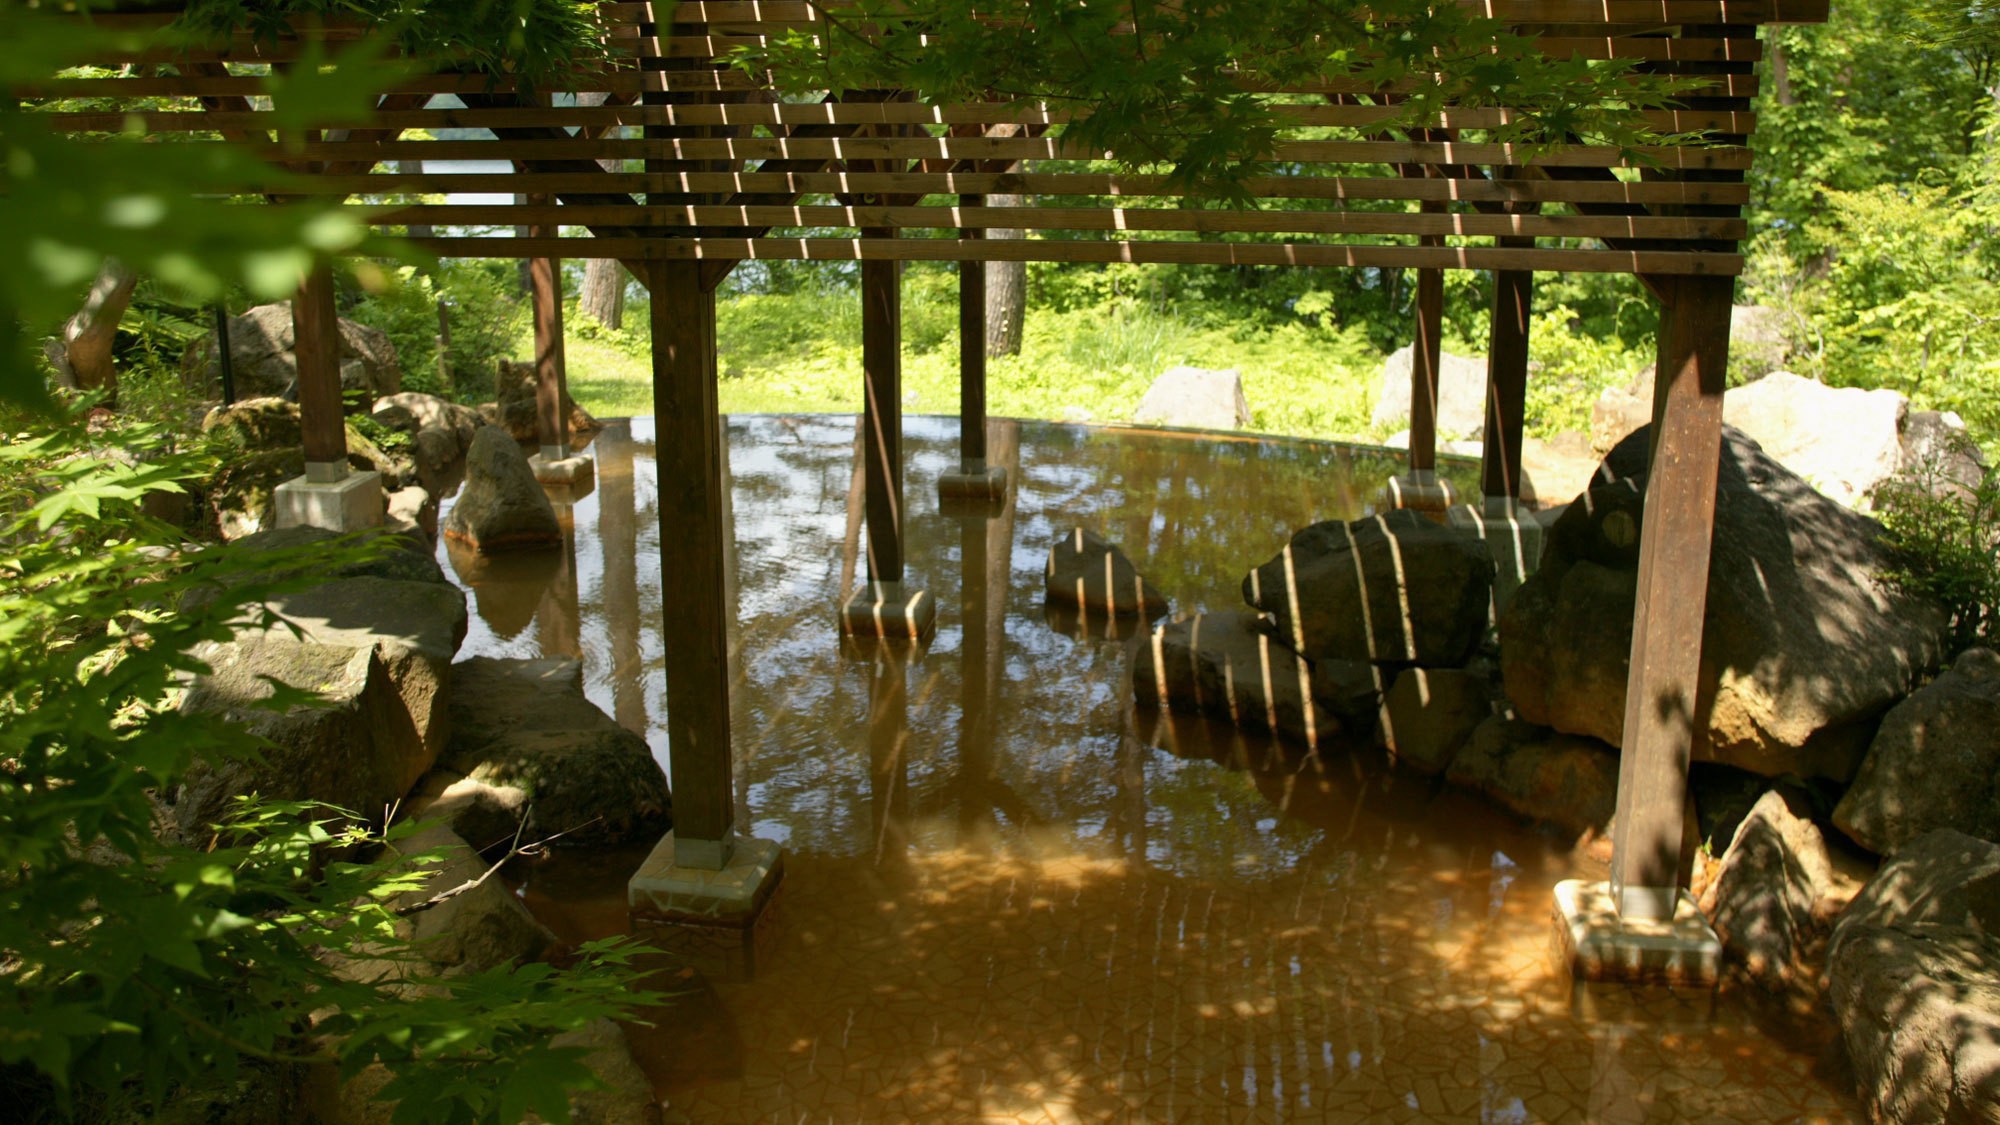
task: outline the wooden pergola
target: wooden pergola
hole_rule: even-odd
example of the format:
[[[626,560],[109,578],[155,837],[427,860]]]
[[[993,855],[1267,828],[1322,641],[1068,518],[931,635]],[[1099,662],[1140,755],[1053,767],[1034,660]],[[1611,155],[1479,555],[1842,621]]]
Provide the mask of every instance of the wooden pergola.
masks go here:
[[[101,61],[137,64],[117,78],[50,78],[27,97],[189,98],[184,109],[49,115],[64,130],[203,134],[253,149],[296,176],[283,191],[347,198],[497,192],[514,203],[374,205],[372,224],[488,230],[418,240],[440,256],[533,259],[545,446],[563,447],[557,257],[617,258],[650,288],[663,534],[673,543],[663,609],[675,642],[666,652],[678,864],[722,869],[735,842],[725,635],[724,508],[717,432],[716,289],[742,261],[858,261],[863,305],[867,562],[871,582],[898,584],[904,571],[899,388],[899,262],[961,262],[964,470],[984,471],[983,262],[1005,260],[1417,269],[1410,472],[1419,483],[1434,473],[1442,270],[1492,270],[1497,282],[1491,322],[1483,487],[1490,500],[1517,497],[1533,276],[1538,270],[1637,274],[1661,303],[1653,462],[1643,527],[1612,883],[1627,917],[1664,917],[1674,910],[1714,504],[1733,280],[1741,271],[1761,24],[1824,20],[1827,0],[1474,0],[1474,5],[1562,58],[1630,59],[1693,83],[1677,108],[1647,114],[1665,132],[1706,134],[1711,143],[1627,151],[1584,144],[1538,150],[1459,137],[1505,123],[1507,109],[1448,109],[1420,126],[1398,125],[1382,89],[1341,81],[1282,91],[1294,127],[1269,154],[1280,173],[1248,180],[1251,194],[1290,205],[1284,210],[1184,209],[1166,178],[1062,165],[1106,157],[1063,139],[1063,110],[998,102],[929,107],[898,93],[800,99],[725,61],[730,50],[781,31],[817,27],[819,10],[800,0],[689,0],[661,25],[650,2],[599,6],[614,63],[532,95],[482,76],[443,71],[399,80],[363,128],[276,132],[260,76],[303,56],[307,38],[358,40],[368,29],[337,23],[270,42],[243,36],[212,47]],[[300,402],[310,471],[336,475],[345,467],[332,287],[324,270],[306,279],[296,299]],[[992,206],[994,195],[1083,199],[1085,204]],[[499,161],[497,173],[430,171],[436,161]],[[96,18],[146,27],[172,19],[156,12]],[[1049,237],[986,238],[995,229]]]

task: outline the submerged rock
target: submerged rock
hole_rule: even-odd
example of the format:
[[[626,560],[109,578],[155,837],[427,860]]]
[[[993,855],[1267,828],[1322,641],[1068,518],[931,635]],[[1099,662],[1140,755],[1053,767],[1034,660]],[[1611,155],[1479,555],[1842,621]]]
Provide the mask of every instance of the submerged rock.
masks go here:
[[[1486,544],[1470,532],[1429,521],[1413,511],[1397,510],[1361,520],[1321,522],[1300,530],[1277,556],[1248,574],[1242,590],[1247,603],[1274,616],[1276,633],[1310,660],[1345,660],[1441,667],[1464,665],[1485,631],[1494,567]]]
[[[1120,548],[1088,530],[1076,528],[1051,545],[1044,572],[1048,601],[1108,615],[1136,615],[1151,619],[1168,613],[1169,602],[1139,574],[1135,566]]]
[[[1141,705],[1204,714],[1249,728],[1274,732],[1314,747],[1339,729],[1339,721],[1311,697],[1313,666],[1262,629],[1261,622],[1250,614],[1233,612],[1197,615],[1156,629],[1148,642],[1141,645],[1134,670],[1134,696]]]
[[[2000,1122],[2000,935],[2000,846],[1946,829],[1913,839],[1883,867],[1837,920],[1829,955],[1829,995],[1862,1097],[1875,1120],[1903,1122]]]
[[[551,502],[516,441],[498,427],[488,426],[479,429],[467,454],[464,486],[443,525],[443,535],[482,553],[556,546],[562,543],[562,529]]]
[[[1852,777],[1877,721],[1939,658],[1944,616],[1934,602],[1889,588],[1880,577],[1892,562],[1878,524],[1825,498],[1738,431],[1725,427],[1696,711],[1694,756],[1773,776],[1793,773],[1842,781]],[[1644,499],[1629,486],[1594,488],[1553,525],[1540,570],[1525,581],[1498,619],[1507,695],[1527,721],[1621,745]],[[1647,436],[1643,430],[1622,443],[1605,462],[1610,476],[1643,481]]]
[[[1477,792],[1519,815],[1575,833],[1607,833],[1616,810],[1618,759],[1616,750],[1592,739],[1562,734],[1523,721],[1495,716],[1480,723],[1451,760],[1445,775],[1450,784]]]
[[[621,727],[583,696],[580,664],[573,660],[514,660],[475,658],[455,665],[451,742],[439,766],[445,777],[435,783],[440,794],[464,778],[497,790],[511,788],[525,792],[523,840],[532,842],[559,835],[562,846],[601,845],[655,839],[669,828],[671,800],[665,776],[643,737]]]
[[[1960,656],[1951,669],[1895,706],[1886,716],[1853,783],[1834,812],[1834,823],[1852,839],[1878,854],[1891,854],[1913,839],[1935,829],[1949,828],[1991,841],[2000,841],[2000,655],[1988,649],[1971,649]]]

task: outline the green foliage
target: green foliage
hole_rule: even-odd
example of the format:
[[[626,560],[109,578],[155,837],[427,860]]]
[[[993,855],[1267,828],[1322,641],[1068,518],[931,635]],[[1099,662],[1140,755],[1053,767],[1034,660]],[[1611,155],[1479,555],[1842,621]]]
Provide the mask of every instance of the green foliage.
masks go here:
[[[1601,339],[1579,329],[1577,313],[1564,305],[1538,314],[1530,328],[1531,370],[1527,386],[1526,414],[1531,434],[1546,438],[1565,431],[1589,433],[1592,406],[1605,390],[1627,384],[1651,358],[1650,353],[1627,348],[1618,338]]]
[[[1418,123],[1448,103],[1464,106],[1504,105],[1523,110],[1513,124],[1492,132],[1493,140],[1562,143],[1574,136],[1632,146],[1660,139],[1638,124],[1636,111],[1665,104],[1672,80],[1637,72],[1629,62],[1552,58],[1500,22],[1477,16],[1469,7],[1416,0],[1381,0],[1363,9],[1302,0],[1022,0],[1001,17],[963,0],[857,0],[823,12],[826,28],[791,32],[764,48],[740,50],[737,62],[749,69],[771,68],[790,92],[910,90],[932,105],[997,96],[1089,111],[1066,127],[1066,136],[1095,151],[1113,147],[1126,167],[1171,166],[1174,179],[1197,195],[1246,202],[1240,179],[1268,168],[1271,147],[1287,124],[1279,98],[1253,91],[1346,79],[1382,88],[1404,82],[1397,122]]]
[[[425,869],[381,853],[382,837],[337,810],[294,803],[245,801],[209,838],[184,844],[157,836],[154,804],[192,764],[258,754],[261,745],[242,728],[176,708],[181,684],[204,668],[191,653],[199,642],[227,640],[235,620],[278,588],[265,575],[324,571],[328,556],[311,548],[246,555],[220,547],[192,547],[136,510],[145,495],[175,490],[204,467],[193,455],[165,452],[154,427],[91,432],[81,407],[14,436],[0,449],[0,821],[0,981],[0,1071],[38,1073],[61,1111],[135,1103],[156,1108],[178,1087],[254,1064],[335,1063],[347,1075],[379,1061],[394,1072],[400,1122],[515,1120],[526,1107],[565,1120],[560,1090],[587,1080],[574,1053],[548,1047],[551,1034],[657,999],[636,989],[627,948],[595,945],[572,971],[527,967],[439,981],[421,969],[420,951],[398,936],[390,896],[420,886]],[[436,990],[420,1001],[336,975],[329,953],[407,962],[410,982]]]
[[[1975,488],[1966,488],[1946,474],[1951,458],[1964,456],[1966,446],[1948,444],[1929,458],[1875,489],[1876,514],[1886,528],[1886,541],[1898,551],[1899,563],[1887,576],[1899,585],[1929,595],[1946,608],[1950,623],[1948,660],[1973,645],[2000,646],[2000,482],[1987,473]]]
[[[342,315],[383,331],[395,345],[407,390],[475,401],[492,397],[497,361],[510,354],[527,311],[510,261],[448,260],[429,271],[407,266],[394,270],[374,292],[362,292]],[[440,301],[450,322],[450,341],[446,356],[450,382],[439,379],[437,342]]]

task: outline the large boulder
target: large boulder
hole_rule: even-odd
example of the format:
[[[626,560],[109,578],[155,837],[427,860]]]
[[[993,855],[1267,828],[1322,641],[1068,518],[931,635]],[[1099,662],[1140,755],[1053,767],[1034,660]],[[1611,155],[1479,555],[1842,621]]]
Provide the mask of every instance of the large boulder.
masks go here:
[[[1764,793],[1737,828],[1702,903],[1724,945],[1725,955],[1755,984],[1803,1009],[1817,1002],[1819,992],[1818,958],[1830,926],[1819,906],[1833,888],[1834,876],[1824,839],[1798,797],[1775,788]]]
[[[1780,369],[1791,357],[1787,315],[1779,309],[1756,305],[1736,305],[1732,310],[1730,333],[1730,367],[1739,377],[1755,380]]]
[[[1853,783],[1835,810],[1834,824],[1854,840],[1878,854],[1892,854],[1913,839],[1935,829],[1948,828],[1993,841],[2000,841],[2000,714],[2000,655],[1988,649],[1971,649],[1960,656],[1951,669],[1892,708],[1885,717]]]
[[[477,851],[447,827],[439,824],[425,827],[391,846],[404,857],[433,854],[439,861],[422,886],[397,896],[393,909],[411,911],[402,924],[406,938],[417,943],[425,958],[447,975],[473,972],[539,959],[557,944],[556,936],[533,917],[518,897],[498,877],[485,877],[488,867]]]
[[[1935,493],[1966,497],[1986,479],[1990,470],[1983,453],[1967,432],[1964,421],[1956,412],[1909,411],[1905,417],[1902,435],[1902,462],[1903,482]]]
[[[1484,425],[1487,366],[1485,359],[1441,353],[1439,374],[1437,436],[1444,440],[1481,437]],[[1385,361],[1370,424],[1379,432],[1410,424],[1413,348],[1407,345],[1391,354]]]
[[[1302,529],[1278,555],[1246,576],[1242,592],[1247,603],[1274,616],[1277,634],[1310,660],[1360,660],[1377,664],[1455,666],[1466,663],[1486,630],[1494,566],[1486,544],[1468,531],[1432,522],[1412,511],[1398,510],[1352,522],[1327,521]]]
[[[496,371],[496,397],[493,406],[495,413],[489,421],[500,426],[519,442],[539,441],[539,418],[536,394],[538,383],[535,364],[501,360]],[[592,432],[600,428],[600,423],[580,407],[565,391],[562,404],[572,434]]]
[[[375,421],[391,429],[410,435],[416,469],[425,487],[435,494],[444,492],[457,483],[462,471],[462,463],[483,420],[473,408],[425,394],[405,392],[378,399],[371,414]]]
[[[1183,366],[1176,366],[1161,374],[1149,387],[1133,414],[1133,421],[1138,424],[1225,430],[1247,427],[1251,421],[1251,414],[1239,372],[1235,369],[1215,370]]]
[[[1248,613],[1229,611],[1195,616],[1157,628],[1147,643],[1141,645],[1134,669],[1134,697],[1140,705],[1203,714],[1248,728],[1284,735],[1314,747],[1339,729],[1339,721],[1312,698],[1313,666],[1263,629],[1260,621]]]
[[[1109,616],[1137,615],[1151,619],[1169,612],[1168,599],[1144,579],[1122,549],[1090,531],[1077,527],[1051,545],[1045,567],[1046,596],[1049,602]]]
[[[451,660],[468,627],[463,594],[446,582],[359,575],[272,597],[266,605],[276,616],[270,625],[245,623],[230,642],[201,645],[195,652],[212,670],[195,678],[181,706],[190,712],[222,714],[273,744],[260,758],[199,767],[189,773],[175,799],[177,826],[186,834],[196,834],[223,814],[232,798],[254,792],[269,798],[320,801],[341,806],[369,819],[381,819],[435,762],[446,746]],[[278,687],[317,694],[320,701],[271,706]]]
[[[238,395],[295,398],[297,364],[295,352],[296,340],[291,302],[283,302],[254,307],[228,321],[232,373]],[[384,332],[352,320],[340,319],[339,325],[342,391],[361,395],[364,410],[378,396],[395,394],[401,391],[402,375],[393,344]],[[219,397],[221,385],[215,338],[212,333],[189,345],[182,357],[183,378],[205,395]]]
[[[1941,829],[1911,841],[1881,869],[1837,920],[1828,957],[1828,992],[1862,1098],[1874,1120],[1923,1123],[2000,1122],[2000,935],[2000,845]]]
[[[1452,757],[1445,776],[1450,784],[1473,791],[1530,820],[1553,825],[1574,834],[1607,833],[1616,810],[1618,752],[1596,740],[1563,734],[1510,718],[1495,716],[1480,723]]]
[[[466,458],[464,485],[441,529],[444,535],[482,553],[557,546],[563,541],[562,527],[546,494],[517,442],[499,427],[487,426],[478,429]]]
[[[203,490],[223,539],[237,539],[275,526],[274,492],[278,485],[302,475],[306,469],[298,404],[272,397],[260,397],[213,409],[203,421],[203,429],[219,456],[219,468]],[[401,487],[405,463],[348,424],[345,429],[348,463],[354,470],[380,472],[384,490],[392,492]]]
[[[511,660],[476,658],[455,665],[451,745],[439,765],[444,778],[427,781],[426,790],[436,784],[440,794],[463,778],[493,790],[515,789],[525,793],[523,840],[555,838],[564,846],[589,846],[656,839],[669,828],[671,800],[666,779],[643,737],[623,728],[584,697],[580,664],[572,660]]]
[[[1397,763],[1427,774],[1443,773],[1476,728],[1491,715],[1493,710],[1484,679],[1464,670],[1412,668],[1399,674],[1382,698],[1378,737]]]
[[[1944,613],[1926,598],[1893,590],[1880,577],[1893,564],[1877,523],[1827,499],[1769,457],[1741,431],[1725,428],[1695,718],[1694,756],[1771,776],[1790,774],[1851,779],[1876,723],[1939,659]],[[1507,695],[1527,721],[1621,745],[1644,498],[1631,484],[1595,488],[1553,524],[1540,570],[1524,582],[1498,619]],[[1643,430],[1621,443],[1604,463],[1608,477],[1643,483],[1648,435]]]
[[[1908,402],[1901,393],[1886,389],[1837,388],[1781,370],[1724,394],[1724,420],[1757,442],[1767,454],[1841,505],[1865,510],[1870,491],[1901,468],[1904,458],[1902,433]]]

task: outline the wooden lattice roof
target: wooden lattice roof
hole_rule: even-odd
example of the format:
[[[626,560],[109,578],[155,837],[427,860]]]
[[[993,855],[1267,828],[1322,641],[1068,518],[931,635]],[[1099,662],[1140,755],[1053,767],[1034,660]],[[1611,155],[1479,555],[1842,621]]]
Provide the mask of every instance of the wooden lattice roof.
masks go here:
[[[1455,268],[1728,275],[1740,270],[1761,24],[1825,18],[1823,0],[1488,0],[1483,9],[1562,57],[1627,58],[1698,82],[1677,108],[1647,115],[1662,131],[1706,133],[1711,143],[1632,150],[1582,144],[1538,149],[1459,138],[1503,123],[1507,109],[1451,107],[1421,127],[1387,130],[1378,91],[1340,82],[1281,91],[1302,96],[1282,110],[1293,126],[1269,155],[1283,173],[1250,179],[1248,191],[1283,208],[1184,208],[1166,176],[1101,171],[1081,162],[1106,158],[1049,132],[1066,119],[1060,110],[993,102],[934,107],[879,94],[869,100],[786,101],[767,79],[728,66],[728,51],[782,30],[814,27],[815,7],[790,0],[679,3],[671,29],[655,25],[650,3],[603,3],[600,12],[619,62],[576,79],[561,93],[524,94],[486,77],[441,72],[402,79],[382,97],[369,127],[277,137],[259,71],[301,56],[303,37],[260,42],[245,35],[210,49],[152,52],[104,62],[132,64],[124,77],[52,79],[28,94],[46,97],[187,97],[188,109],[50,114],[59,127],[80,132],[122,130],[135,119],[150,133],[206,134],[253,147],[307,180],[284,190],[371,201],[420,194],[501,193],[514,202],[378,205],[372,223],[472,229],[427,242],[445,256],[704,259],[711,284],[742,259],[1000,259]],[[367,35],[361,27],[334,25],[306,33],[337,41]],[[501,171],[439,171],[435,162],[477,162]],[[993,229],[1044,232],[1048,238],[984,239]],[[1027,206],[986,206],[991,195],[1030,196]],[[101,17],[143,26],[171,15]]]

